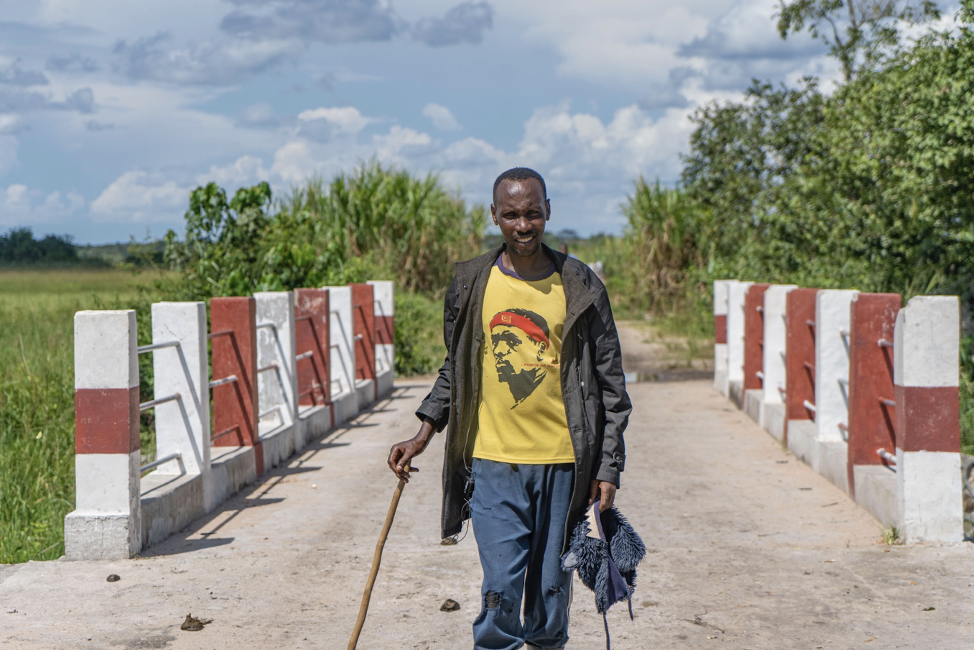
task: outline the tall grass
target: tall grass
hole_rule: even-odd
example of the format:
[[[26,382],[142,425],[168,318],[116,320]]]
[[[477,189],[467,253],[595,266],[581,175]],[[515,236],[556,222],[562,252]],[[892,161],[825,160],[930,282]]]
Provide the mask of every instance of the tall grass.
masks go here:
[[[151,286],[152,276],[109,270],[0,271],[0,450],[0,564],[56,558],[63,554],[63,517],[74,508],[74,408],[73,317],[78,309],[133,308],[147,303],[146,288]]]

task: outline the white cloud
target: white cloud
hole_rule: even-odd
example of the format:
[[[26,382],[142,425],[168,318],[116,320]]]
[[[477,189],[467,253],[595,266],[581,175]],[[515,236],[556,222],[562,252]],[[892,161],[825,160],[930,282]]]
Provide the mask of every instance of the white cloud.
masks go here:
[[[90,210],[95,219],[133,222],[158,221],[172,218],[173,214],[184,210],[187,204],[190,187],[167,178],[166,174],[133,170],[124,173],[112,183],[91,203]]]
[[[168,49],[162,46],[171,38],[167,33],[161,32],[153,36],[139,39],[131,43],[123,40],[116,43],[112,51],[116,58],[116,69],[132,79],[168,82],[180,84],[230,85],[246,78],[269,70],[286,61],[292,61],[305,49],[300,42],[292,40],[274,40],[217,42],[205,41],[188,47]]]
[[[0,212],[0,224],[7,227],[44,224],[49,224],[76,214],[84,208],[85,201],[82,196],[74,192],[64,193],[57,191],[46,194],[19,183],[15,183],[0,191],[0,200],[3,208]]]
[[[433,125],[438,129],[443,130],[459,130],[461,127],[450,109],[439,104],[433,103],[429,103],[423,109],[422,114],[432,121]]]
[[[271,172],[287,184],[297,184],[317,173],[320,165],[315,159],[309,148],[308,143],[301,141],[296,141],[288,143],[275,152]]]
[[[232,163],[221,167],[216,165],[211,166],[208,172],[198,175],[195,180],[197,184],[201,186],[211,182],[215,182],[232,194],[237,188],[252,186],[271,177],[271,171],[264,168],[262,160],[256,156],[246,155],[239,158]]]
[[[315,139],[327,140],[334,136],[339,135],[355,136],[373,120],[363,116],[356,107],[343,107],[321,108],[305,110],[298,114],[299,132]]]

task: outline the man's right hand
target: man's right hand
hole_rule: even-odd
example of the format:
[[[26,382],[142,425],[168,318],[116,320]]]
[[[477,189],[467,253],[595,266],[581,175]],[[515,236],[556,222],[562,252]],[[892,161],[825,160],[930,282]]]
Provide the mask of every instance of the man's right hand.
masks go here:
[[[414,438],[396,444],[392,446],[387,462],[390,468],[398,478],[408,483],[409,479],[409,472],[414,472],[419,470],[410,466],[412,459],[424,452],[434,434],[434,427],[432,421],[424,420],[418,432]]]

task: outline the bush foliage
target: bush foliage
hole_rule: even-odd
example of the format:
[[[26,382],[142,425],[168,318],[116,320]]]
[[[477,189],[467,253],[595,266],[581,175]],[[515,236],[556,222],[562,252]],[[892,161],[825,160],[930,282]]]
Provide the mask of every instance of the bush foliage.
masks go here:
[[[974,32],[971,28],[974,2],[966,0],[960,15],[961,23],[949,33],[930,33],[900,48],[886,48],[882,57],[872,57],[831,94],[823,92],[815,79],[807,78],[794,88],[754,81],[741,102],[712,103],[698,110],[680,187],[671,190],[639,181],[623,209],[628,218],[625,270],[637,291],[629,300],[653,312],[694,311],[704,323],[712,279],[745,278],[756,281],[901,293],[906,299],[919,294],[957,294],[961,297],[964,341],[962,391],[962,419],[966,446],[974,444],[974,365],[971,361],[974,301],[974,131],[970,128],[974,107]]]
[[[370,162],[348,174],[340,174],[327,184],[315,178],[275,203],[268,183],[240,189],[231,199],[214,182],[192,191],[186,216],[186,234],[181,240],[173,230],[166,234],[165,260],[180,275],[161,287],[170,299],[197,300],[213,296],[248,295],[256,291],[272,291],[384,279],[396,281],[396,371],[401,374],[427,373],[438,367],[441,310],[436,300],[444,293],[453,275],[453,263],[480,249],[487,214],[481,206],[467,207],[459,196],[446,190],[435,174],[420,178]]]

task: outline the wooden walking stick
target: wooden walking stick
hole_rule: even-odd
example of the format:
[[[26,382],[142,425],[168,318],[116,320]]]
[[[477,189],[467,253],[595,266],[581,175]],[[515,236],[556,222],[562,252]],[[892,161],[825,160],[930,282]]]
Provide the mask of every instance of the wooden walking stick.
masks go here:
[[[400,479],[392,498],[391,504],[378,540],[376,546],[370,572],[357,619],[347,650],[355,650],[361,632],[367,615],[371,594],[379,568],[384,545],[392,525],[399,501],[405,484],[405,480]],[[410,469],[408,463],[404,469],[408,473]]]

